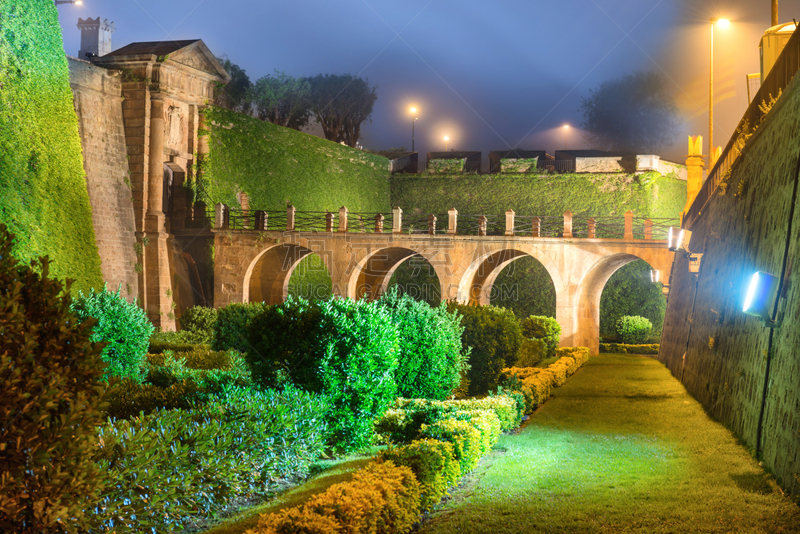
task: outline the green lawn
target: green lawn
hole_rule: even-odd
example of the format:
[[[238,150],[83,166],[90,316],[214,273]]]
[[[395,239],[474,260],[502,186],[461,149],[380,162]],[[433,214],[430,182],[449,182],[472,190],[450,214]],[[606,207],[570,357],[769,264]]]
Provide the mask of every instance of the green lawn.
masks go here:
[[[657,360],[639,356],[602,354],[591,358],[585,367],[554,392],[554,397],[534,414],[518,435],[502,436],[492,455],[483,461],[472,481],[453,492],[453,498],[423,524],[420,533],[443,533],[614,532],[800,532],[800,508],[782,494],[774,482],[727,429],[711,420],[699,405]]]

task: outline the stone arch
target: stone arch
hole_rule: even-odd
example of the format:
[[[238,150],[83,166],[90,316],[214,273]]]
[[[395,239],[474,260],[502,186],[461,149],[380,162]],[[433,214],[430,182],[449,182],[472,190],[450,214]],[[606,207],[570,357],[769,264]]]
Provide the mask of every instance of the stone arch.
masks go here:
[[[364,298],[371,300],[378,298],[387,290],[389,282],[396,269],[404,262],[415,256],[421,256],[433,267],[441,287],[443,278],[442,274],[436,264],[422,252],[403,247],[388,247],[369,254],[359,262],[357,267],[350,276],[347,286],[346,296],[354,300]]]
[[[311,249],[295,243],[283,243],[264,249],[251,261],[245,272],[242,289],[242,302],[265,302],[269,304],[278,304],[284,301],[288,294],[289,281],[294,270],[303,259],[315,252]]]
[[[600,258],[586,270],[578,285],[573,304],[574,308],[572,331],[573,338],[569,345],[589,347],[592,354],[597,354],[599,350],[600,304],[602,293],[608,281],[614,273],[624,266],[635,261],[643,260],[652,266],[652,261],[631,253],[615,253]]]
[[[473,303],[485,305],[490,303],[491,290],[498,276],[506,266],[512,262],[525,256],[529,256],[540,262],[546,269],[556,289],[557,302],[563,287],[563,281],[560,273],[549,257],[535,247],[518,247],[516,248],[507,248],[483,254],[471,263],[460,280],[457,301],[463,303]]]

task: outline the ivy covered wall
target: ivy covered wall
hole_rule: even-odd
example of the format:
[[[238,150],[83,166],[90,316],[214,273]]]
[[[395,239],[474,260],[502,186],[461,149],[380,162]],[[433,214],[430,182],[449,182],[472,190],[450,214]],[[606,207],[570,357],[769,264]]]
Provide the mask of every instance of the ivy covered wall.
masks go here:
[[[344,205],[352,212],[390,212],[389,171],[389,159],[335,143],[321,138],[219,108],[211,108],[206,111],[206,123],[209,130],[209,153],[203,162],[200,197],[210,205],[220,202],[238,208],[237,192],[244,192],[249,196],[251,209],[283,210],[289,202],[300,211],[336,211]]]
[[[532,174],[394,175],[392,179],[392,205],[399,205],[408,213],[445,213],[454,206],[461,214],[501,215],[511,208],[519,215],[558,216],[569,210],[576,216],[621,216],[630,209],[638,217],[664,218],[678,217],[686,202],[686,182],[671,174],[665,175],[652,172],[639,175],[617,174]]]
[[[82,160],[80,138],[56,8],[52,0],[2,0],[0,4],[0,146],[0,222],[5,223],[17,237],[14,254],[24,261],[47,254],[52,261],[51,272],[60,278],[68,277],[77,280],[74,289],[86,290],[90,287],[102,287],[102,278]]]

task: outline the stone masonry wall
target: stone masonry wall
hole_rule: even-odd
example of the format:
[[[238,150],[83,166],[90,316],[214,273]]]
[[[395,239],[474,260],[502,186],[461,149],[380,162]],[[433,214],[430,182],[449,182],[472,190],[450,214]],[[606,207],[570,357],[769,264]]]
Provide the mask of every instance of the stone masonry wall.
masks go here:
[[[706,408],[709,414],[729,427],[752,449],[758,451],[767,468],[775,475],[780,485],[794,495],[800,495],[800,324],[800,208],[797,205],[790,236],[789,228],[793,189],[798,176],[798,149],[800,141],[800,81],[796,76],[733,166],[727,186],[718,188],[692,226],[691,252],[704,253],[699,277],[688,273],[687,258],[676,253],[659,357]],[[747,284],[753,271],[764,271],[780,277],[789,239],[785,279],[786,315],[782,326],[771,333],[758,318],[744,315],[742,309]]]
[[[97,67],[86,61],[69,58],[70,83],[73,91],[82,144],[87,187],[92,210],[92,215],[97,244],[102,262],[101,266],[103,277],[109,288],[115,290],[121,283],[123,296],[131,300],[138,295],[138,275],[135,270],[137,258],[134,246],[136,242],[133,206],[124,129],[123,125],[121,83],[115,72]]]

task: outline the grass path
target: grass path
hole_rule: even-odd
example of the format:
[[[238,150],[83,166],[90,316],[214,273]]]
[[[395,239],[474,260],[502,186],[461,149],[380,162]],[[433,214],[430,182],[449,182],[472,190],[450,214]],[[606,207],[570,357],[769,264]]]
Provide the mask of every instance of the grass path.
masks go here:
[[[554,397],[535,413],[518,434],[502,437],[494,452],[477,471],[472,481],[453,492],[453,498],[423,524],[420,534],[465,533],[531,533],[535,532],[604,533],[643,532],[664,533],[717,532],[782,533],[800,532],[800,508],[781,493],[780,489],[729,431],[709,418],[701,407],[656,359],[627,355],[602,355],[591,358],[585,367],[554,392]]]

